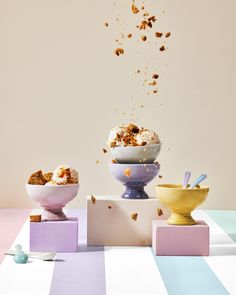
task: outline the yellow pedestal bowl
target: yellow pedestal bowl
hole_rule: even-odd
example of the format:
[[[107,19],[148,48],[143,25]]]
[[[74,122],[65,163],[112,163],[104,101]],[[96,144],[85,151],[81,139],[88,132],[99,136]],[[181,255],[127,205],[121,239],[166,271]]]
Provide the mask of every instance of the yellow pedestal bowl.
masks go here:
[[[177,225],[193,225],[197,222],[191,217],[191,212],[205,200],[207,196],[209,191],[209,187],[203,186],[198,188],[190,189],[182,189],[182,185],[166,184],[161,184],[155,186],[157,197],[162,204],[171,210],[171,214],[167,221],[168,224]]]

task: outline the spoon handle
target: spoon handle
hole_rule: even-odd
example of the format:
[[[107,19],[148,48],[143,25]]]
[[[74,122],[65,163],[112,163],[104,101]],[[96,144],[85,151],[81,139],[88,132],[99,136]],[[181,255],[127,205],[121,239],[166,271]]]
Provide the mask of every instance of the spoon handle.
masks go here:
[[[205,174],[203,174],[199,176],[192,184],[189,188],[192,189],[200,183],[205,179],[207,178],[207,175]]]
[[[53,258],[55,255],[55,253],[53,252],[29,252],[25,251],[24,253],[29,257],[34,258],[45,260],[45,257],[46,259],[48,255],[49,256]],[[3,253],[6,255],[12,255],[14,256],[16,251],[14,250],[7,250]]]
[[[187,188],[188,184],[191,174],[191,172],[187,171],[184,176],[183,187],[184,189]]]

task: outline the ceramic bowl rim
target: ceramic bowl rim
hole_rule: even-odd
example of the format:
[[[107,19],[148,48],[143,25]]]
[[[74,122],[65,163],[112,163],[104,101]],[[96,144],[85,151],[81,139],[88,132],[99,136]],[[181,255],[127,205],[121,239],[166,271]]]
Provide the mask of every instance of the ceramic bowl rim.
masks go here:
[[[34,184],[30,184],[26,183],[25,185],[31,187],[48,187],[46,188],[51,187],[57,188],[60,187],[68,187],[79,186],[79,183],[71,184],[61,185],[57,185],[53,184],[47,185]]]
[[[156,188],[160,188],[165,190],[169,190],[186,191],[209,191],[209,186],[200,186],[200,188],[191,188],[193,189],[186,188],[182,188],[182,185],[180,184],[173,184],[167,183],[165,184],[161,184],[155,185]]]
[[[143,148],[147,148],[151,147],[149,148],[154,147],[152,148],[159,146],[161,147],[162,145],[161,141],[160,143],[148,145],[140,146],[120,146],[110,147],[111,150],[120,149],[128,148],[132,149]]]
[[[159,168],[160,167],[160,163],[159,162],[157,163],[145,163],[147,164],[143,163],[129,163],[131,164],[127,163],[109,163],[110,166],[116,165],[117,166],[127,166],[136,167],[134,166],[141,167],[145,167],[145,169],[148,165],[148,167],[153,166],[155,166]]]

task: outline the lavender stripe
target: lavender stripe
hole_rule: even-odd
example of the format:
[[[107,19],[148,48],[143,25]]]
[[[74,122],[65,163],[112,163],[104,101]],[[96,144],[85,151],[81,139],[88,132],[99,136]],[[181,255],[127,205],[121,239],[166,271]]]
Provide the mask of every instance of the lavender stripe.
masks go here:
[[[50,295],[79,295],[77,294],[86,295],[106,295],[105,270],[104,247],[91,247],[86,245],[86,212],[83,208],[79,210],[72,210],[68,211],[67,216],[79,218],[79,252],[75,253],[57,253],[51,286]]]

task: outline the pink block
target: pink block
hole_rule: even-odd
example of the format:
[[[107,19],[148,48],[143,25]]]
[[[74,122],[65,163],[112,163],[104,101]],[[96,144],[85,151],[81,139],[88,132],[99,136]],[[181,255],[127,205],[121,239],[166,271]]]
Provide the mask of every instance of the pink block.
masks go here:
[[[196,225],[185,226],[177,225],[168,225],[165,220],[154,220],[152,228],[152,244],[153,250],[155,255],[164,256],[166,255],[171,256],[209,256],[209,226],[205,222],[201,220],[197,221]]]
[[[78,248],[78,218],[70,218],[65,221],[52,221],[34,222],[30,222],[30,251],[37,252],[77,252]]]

